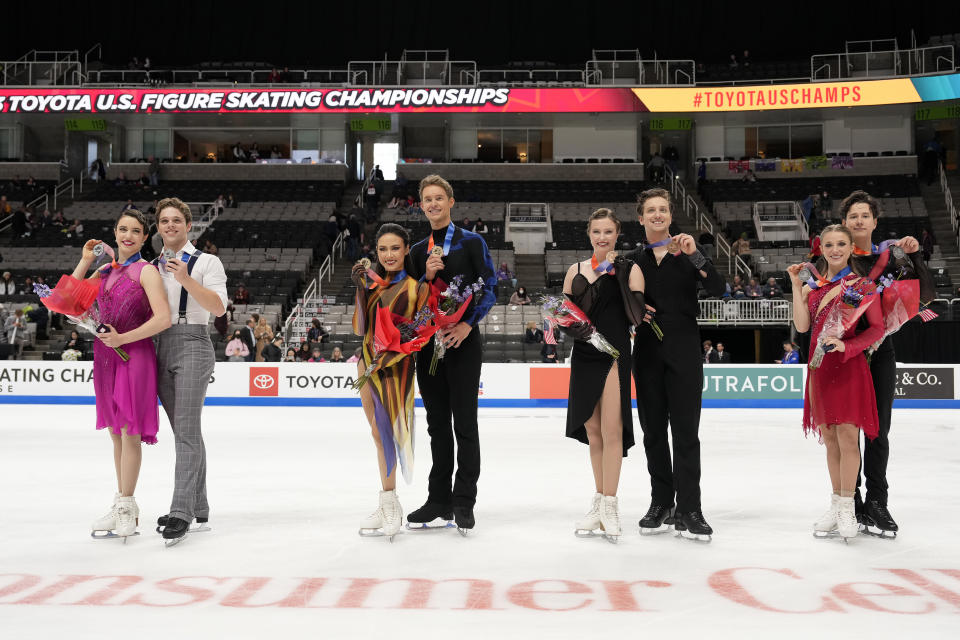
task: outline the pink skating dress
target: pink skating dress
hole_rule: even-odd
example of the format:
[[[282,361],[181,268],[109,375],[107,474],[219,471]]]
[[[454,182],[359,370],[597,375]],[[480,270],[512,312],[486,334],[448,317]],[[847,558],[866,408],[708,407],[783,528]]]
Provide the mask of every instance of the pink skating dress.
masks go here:
[[[150,337],[120,347],[130,356],[126,363],[114,351],[99,340],[94,339],[94,383],[96,399],[97,429],[109,428],[116,434],[139,435],[143,443],[156,444],[158,431],[157,366],[155,347]],[[147,295],[140,283],[140,272],[145,268],[154,269],[149,263],[141,261],[125,267],[112,269],[106,276],[102,276],[97,301],[100,311],[100,322],[113,326],[119,334],[136,328],[151,318],[153,314]]]

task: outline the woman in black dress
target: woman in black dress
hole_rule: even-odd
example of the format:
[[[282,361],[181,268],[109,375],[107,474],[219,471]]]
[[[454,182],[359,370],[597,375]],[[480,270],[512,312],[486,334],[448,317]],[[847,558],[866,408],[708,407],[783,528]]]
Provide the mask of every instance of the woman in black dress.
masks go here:
[[[633,262],[610,254],[615,251],[621,224],[610,210],[601,208],[590,216],[587,229],[593,250],[592,258],[570,265],[564,283],[564,293],[586,313],[593,325],[621,354],[615,359],[586,342],[591,332],[586,324],[575,325],[564,331],[576,339],[572,352],[566,435],[588,444],[596,489],[590,511],[576,526],[576,535],[589,536],[595,529],[602,528],[607,539],[616,542],[621,533],[616,495],[623,457],[634,443],[630,390],[631,361],[629,327],[642,321],[645,309],[643,298],[644,281],[642,272]]]

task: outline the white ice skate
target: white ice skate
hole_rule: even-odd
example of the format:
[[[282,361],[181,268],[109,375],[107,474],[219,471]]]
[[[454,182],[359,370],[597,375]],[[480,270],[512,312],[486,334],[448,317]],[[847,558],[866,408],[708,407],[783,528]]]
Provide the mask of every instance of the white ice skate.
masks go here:
[[[374,537],[387,536],[392,543],[400,529],[403,517],[402,508],[394,490],[380,492],[378,509],[369,516],[361,527],[359,532],[362,537]]]
[[[575,524],[575,536],[583,538],[595,537],[602,534],[601,530],[602,528],[600,513],[603,495],[597,491],[593,497],[590,510],[586,513],[584,517]]]
[[[117,492],[114,497],[114,502],[109,513],[92,523],[91,538],[99,540],[123,538],[125,544],[127,537],[139,535],[136,529],[138,523],[139,509],[133,497],[125,498]],[[121,505],[123,506],[123,513],[118,512]]]
[[[840,497],[836,494],[831,494],[830,506],[818,520],[813,524],[813,533],[814,537],[824,539],[830,537],[836,537],[838,534],[837,528],[838,524],[837,519],[838,501]]]
[[[854,497],[838,497],[837,525],[837,530],[840,537],[846,542],[850,539],[855,538],[859,532],[859,525],[856,519]]]
[[[603,536],[607,541],[615,544],[619,542],[622,531],[621,530],[618,506],[618,500],[616,496],[603,496],[601,500],[600,515],[601,525],[604,531]]]

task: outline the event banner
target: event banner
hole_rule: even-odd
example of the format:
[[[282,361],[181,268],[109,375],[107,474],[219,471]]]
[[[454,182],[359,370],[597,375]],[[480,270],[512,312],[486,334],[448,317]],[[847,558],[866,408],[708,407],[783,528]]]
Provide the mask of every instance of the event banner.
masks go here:
[[[352,388],[357,372],[356,364],[322,363],[242,363],[218,362],[209,382],[207,405],[287,406],[359,406],[359,397]],[[801,407],[807,370],[805,365],[704,365],[702,392],[703,407]],[[93,404],[94,398],[92,362],[0,361],[0,403],[35,404]],[[478,400],[481,407],[565,407],[569,390],[570,370],[568,365],[486,363],[482,368]],[[960,376],[956,375],[956,365],[911,365],[898,365],[896,391],[897,407],[960,407]]]
[[[960,99],[960,74],[931,77],[776,85],[641,88],[613,87],[523,88],[497,87],[438,87],[277,89],[269,88],[178,88],[122,89],[44,88],[0,89],[0,113],[90,114],[149,113],[441,113],[476,112],[555,113],[663,112],[684,113],[867,106]],[[684,120],[666,119],[652,121],[663,130],[690,127]]]

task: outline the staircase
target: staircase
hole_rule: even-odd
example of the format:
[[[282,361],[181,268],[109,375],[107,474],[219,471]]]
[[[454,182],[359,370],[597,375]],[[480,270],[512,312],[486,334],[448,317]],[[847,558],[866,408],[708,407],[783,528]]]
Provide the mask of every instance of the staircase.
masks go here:
[[[546,270],[543,254],[522,254],[514,256],[516,274],[518,285],[525,287],[528,292],[541,291],[546,288]],[[507,285],[509,288],[509,281]]]
[[[951,291],[955,292],[960,285],[960,254],[945,202],[944,194],[937,182],[931,185],[920,184],[921,194],[930,219],[930,226],[936,242],[940,248],[943,258],[946,263],[951,283]],[[955,195],[960,192],[960,176],[951,176],[949,180],[951,192]]]
[[[722,236],[721,225],[700,198],[694,185],[686,183],[687,193],[696,203],[699,210],[713,224],[713,235],[717,237]],[[673,219],[674,224],[684,233],[690,234],[697,241],[703,231],[696,228],[693,218],[687,218],[675,204]],[[736,272],[732,262],[729,266],[725,255],[717,254],[718,249],[716,247],[709,257],[713,262],[717,270],[724,278],[726,282],[732,282]],[[732,240],[724,237],[732,244]]]

